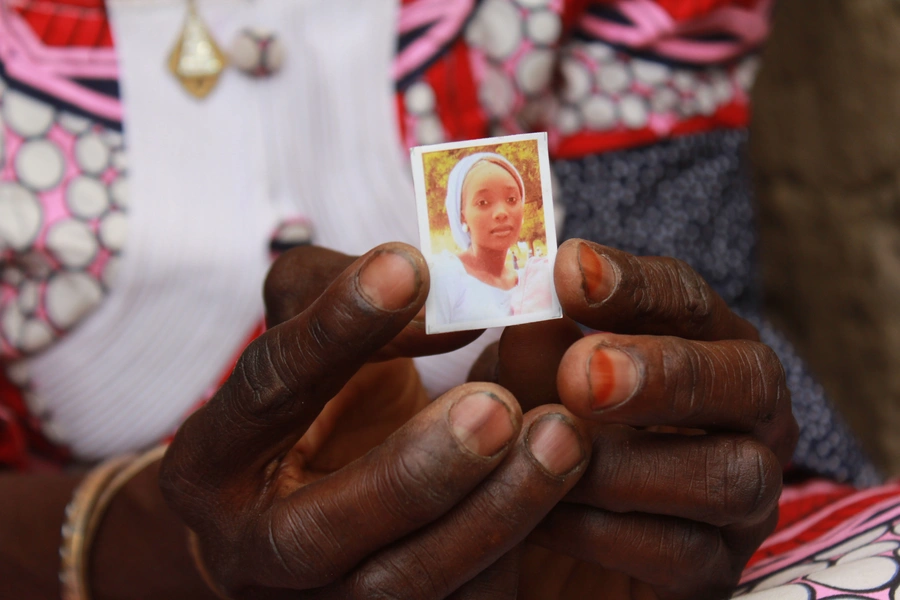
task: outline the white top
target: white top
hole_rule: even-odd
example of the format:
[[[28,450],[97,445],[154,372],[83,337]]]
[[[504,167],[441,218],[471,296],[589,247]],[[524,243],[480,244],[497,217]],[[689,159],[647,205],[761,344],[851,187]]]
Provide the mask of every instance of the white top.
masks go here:
[[[485,283],[468,273],[458,255],[445,251],[433,258],[429,265],[431,280],[430,296],[433,300],[428,307],[428,318],[438,325],[499,319],[513,315],[512,302],[516,287],[506,290]]]
[[[347,253],[360,253],[386,241],[416,242],[416,214],[408,162],[398,137],[391,71],[396,43],[397,0],[264,0],[198,0],[198,10],[217,40],[227,44],[242,27],[255,26],[275,30],[290,48],[287,61],[275,78],[254,79],[228,68],[211,95],[201,102],[190,97],[167,70],[166,61],[182,25],[187,4],[180,1],[107,0],[117,45],[129,156],[130,202],[127,239],[118,282],[96,312],[50,349],[19,364],[34,385],[28,401],[33,413],[46,415],[43,429],[52,440],[69,446],[78,459],[96,459],[145,447],[170,434],[217,379],[263,314],[262,283],[269,264],[268,237],[285,215],[306,215],[315,227],[315,243]],[[433,396],[463,381],[470,365],[494,334],[457,353],[416,360],[426,387]]]
[[[550,257],[533,257],[528,259],[524,267],[516,271],[518,278],[517,284],[509,290],[503,290],[483,282],[468,273],[459,257],[455,254],[446,251],[429,259],[431,287],[426,306],[426,328],[429,333],[434,333],[514,325],[562,317],[562,312],[553,285],[553,269]]]

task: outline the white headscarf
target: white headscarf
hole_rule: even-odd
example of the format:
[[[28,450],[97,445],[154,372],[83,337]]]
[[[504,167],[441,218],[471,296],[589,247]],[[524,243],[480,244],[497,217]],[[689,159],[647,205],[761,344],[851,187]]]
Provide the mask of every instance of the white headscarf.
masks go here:
[[[524,184],[520,174],[510,161],[503,156],[495,153],[482,152],[467,156],[459,161],[451,171],[448,180],[446,202],[446,208],[452,235],[457,245],[463,250],[467,250],[471,244],[471,235],[462,228],[461,216],[463,187],[468,173],[475,164],[487,159],[496,162],[501,162],[508,165],[510,172],[514,175],[524,203],[525,199]]]

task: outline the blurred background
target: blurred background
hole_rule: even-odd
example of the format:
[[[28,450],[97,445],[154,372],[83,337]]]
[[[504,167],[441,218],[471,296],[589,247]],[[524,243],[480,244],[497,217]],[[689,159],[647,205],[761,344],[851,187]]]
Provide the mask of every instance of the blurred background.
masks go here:
[[[751,155],[760,210],[761,252],[767,312],[796,345],[881,467],[891,476],[900,473],[900,211],[900,2],[893,0],[780,0],[776,6],[774,26],[753,93],[755,105],[751,128]]]

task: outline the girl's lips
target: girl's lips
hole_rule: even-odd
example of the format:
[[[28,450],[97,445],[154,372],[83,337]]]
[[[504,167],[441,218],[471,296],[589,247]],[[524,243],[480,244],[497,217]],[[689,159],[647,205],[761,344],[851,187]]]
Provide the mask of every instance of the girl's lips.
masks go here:
[[[513,227],[509,226],[502,226],[491,230],[491,233],[495,235],[507,235],[513,231]]]

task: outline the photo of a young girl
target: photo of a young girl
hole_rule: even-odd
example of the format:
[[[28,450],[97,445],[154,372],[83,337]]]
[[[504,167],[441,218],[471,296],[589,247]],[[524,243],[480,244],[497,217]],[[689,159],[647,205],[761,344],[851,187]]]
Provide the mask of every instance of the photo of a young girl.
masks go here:
[[[431,333],[517,324],[559,317],[561,313],[553,288],[553,264],[556,248],[549,173],[540,160],[546,157],[545,136],[541,133],[453,144],[416,148],[413,153],[423,251],[430,265],[431,289],[426,307],[426,329]]]

